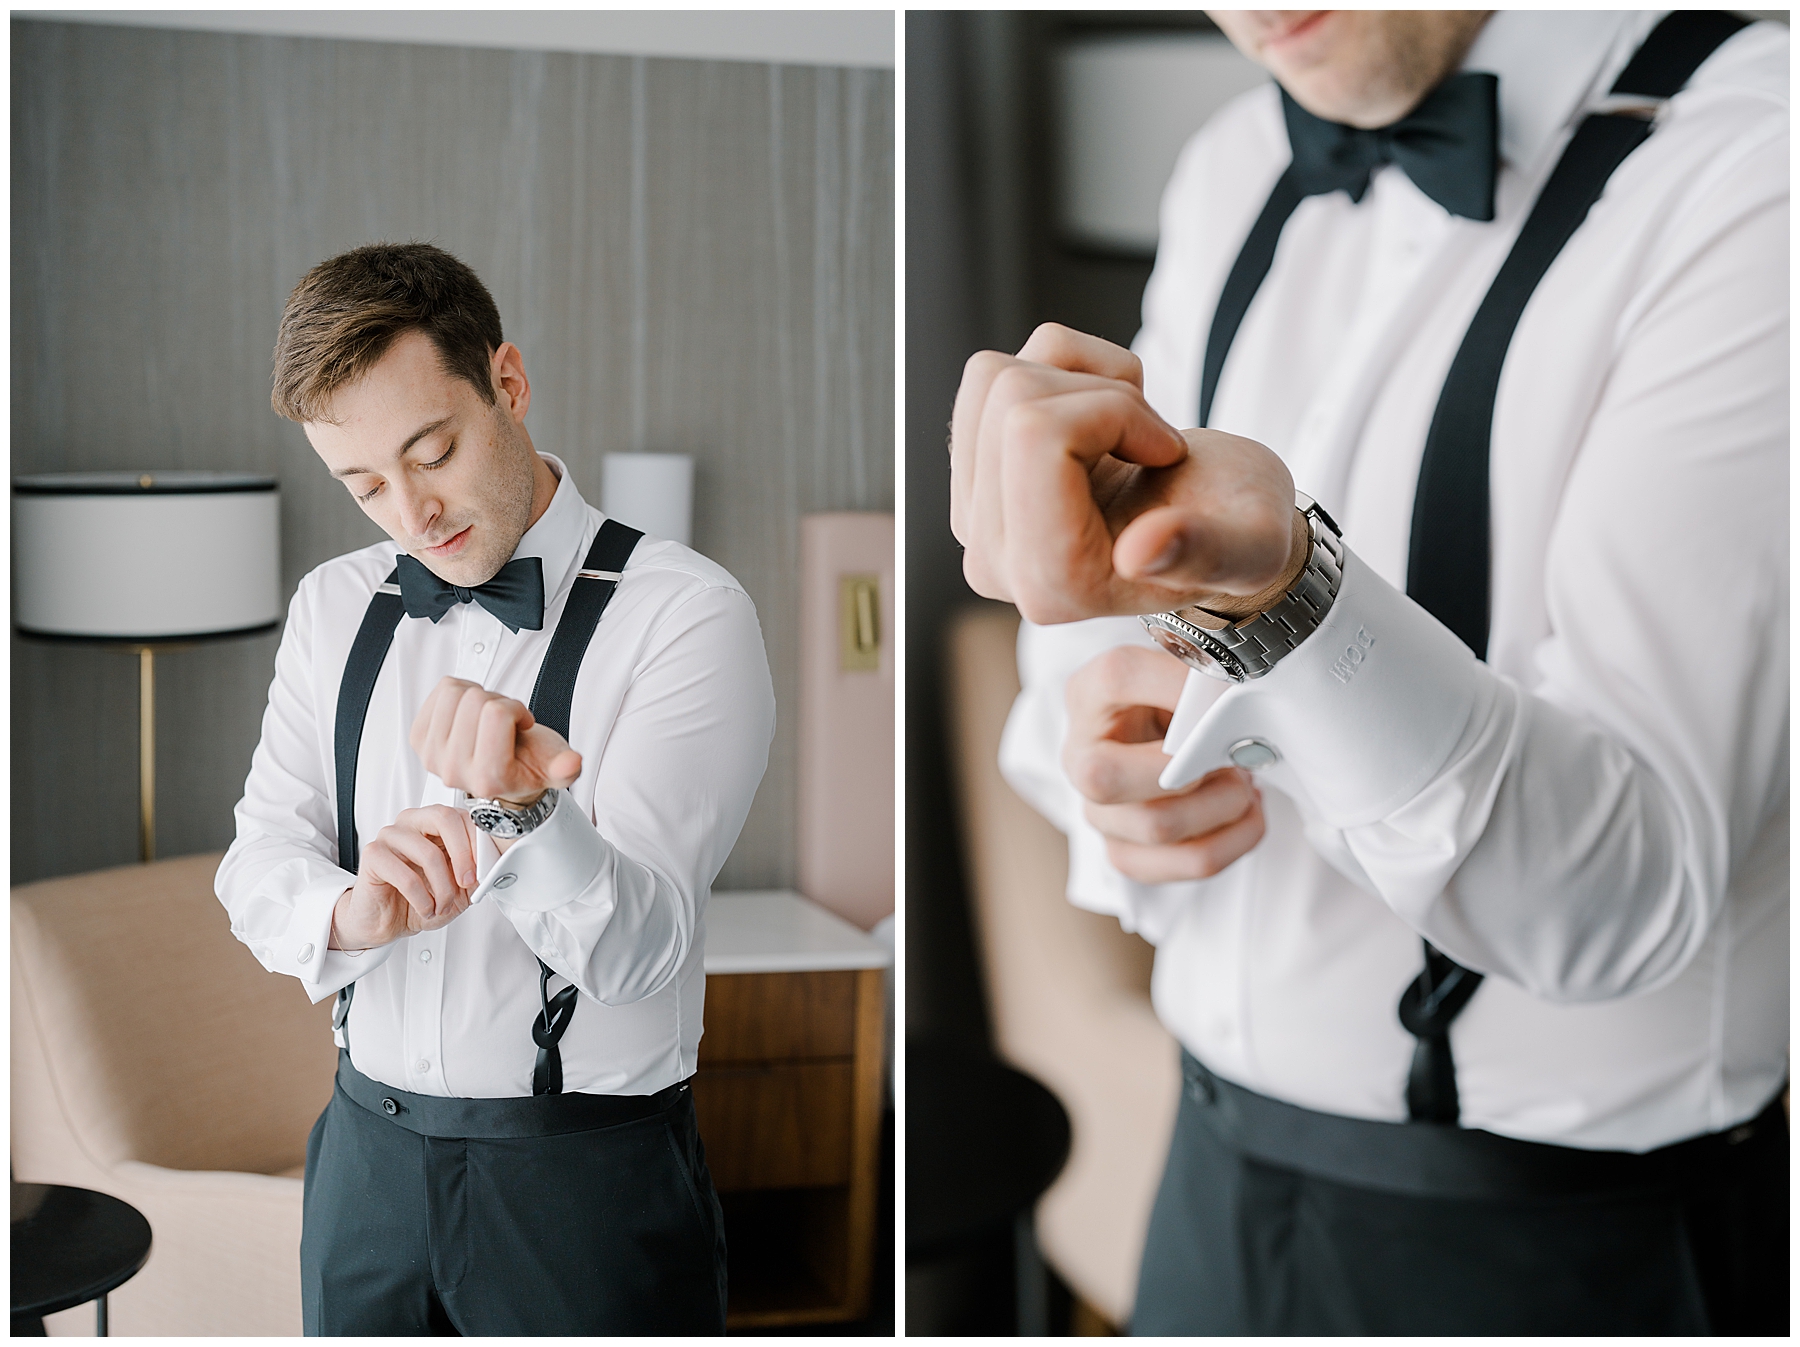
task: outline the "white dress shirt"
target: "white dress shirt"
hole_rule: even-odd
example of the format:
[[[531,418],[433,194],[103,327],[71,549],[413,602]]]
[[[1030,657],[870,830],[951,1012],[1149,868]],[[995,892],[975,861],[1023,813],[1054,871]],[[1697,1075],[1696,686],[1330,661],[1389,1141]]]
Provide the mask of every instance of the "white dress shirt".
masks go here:
[[[1335,1114],[1400,1121],[1413,1043],[1395,1014],[1402,990],[1422,967],[1420,935],[1488,978],[1450,1030],[1464,1125],[1575,1147],[1641,1150],[1731,1125],[1764,1107],[1786,1076],[1788,915],[1787,30],[1764,22],[1734,36],[1710,58],[1622,167],[1524,310],[1500,381],[1491,450],[1492,635],[1485,663],[1403,594],[1415,483],[1426,432],[1452,355],[1576,122],[1604,94],[1660,14],[1501,12],[1486,24],[1463,67],[1498,74],[1503,160],[1492,224],[1453,218],[1389,165],[1357,206],[1341,191],[1299,204],[1224,366],[1210,424],[1269,444],[1346,530],[1346,580],[1327,623],[1264,679],[1238,687],[1192,674],[1166,741],[1169,787],[1226,763],[1225,747],[1249,735],[1275,745],[1282,759],[1262,773],[1268,828],[1256,850],[1207,882],[1141,886],[1115,872],[1060,768],[1064,680],[1103,647],[1146,638],[1133,618],[1022,631],[1020,695],[1001,750],[1008,779],[1071,837],[1070,898],[1119,919],[1157,945],[1152,997],[1174,1035],[1221,1075],[1276,1098]],[[1137,343],[1150,402],[1175,425],[1194,424],[1204,343],[1225,275],[1289,154],[1276,88],[1268,84],[1227,106],[1185,149],[1163,200],[1162,241]],[[1346,682],[1331,671],[1352,644],[1363,656]]]
[[[548,821],[504,853],[519,881],[489,893],[446,926],[359,954],[327,949],[333,905],[355,877],[337,866],[334,730],[338,692],[349,651],[372,594],[394,568],[398,547],[388,541],[325,563],[303,579],[291,604],[261,735],[216,888],[237,935],[267,969],[295,976],[315,1003],[357,981],[349,1025],[352,1063],[368,1077],[423,1095],[470,1097],[529,1096],[536,1051],[529,1029],[539,1009],[539,959],[581,991],[561,1047],[564,1091],[649,1094],[693,1074],[702,1025],[705,906],[711,884],[737,838],[764,770],[775,718],[772,690],[754,605],[728,573],[683,545],[647,537],[639,542],[591,640],[575,689],[569,739],[583,759],[581,774]],[[561,481],[547,510],[523,536],[514,556],[542,558],[546,603],[542,630],[513,632],[477,603],[455,605],[438,621],[401,617],[369,706],[359,762],[354,817],[364,847],[404,809],[465,799],[426,771],[407,741],[417,710],[445,674],[527,702],[576,574],[605,516],[584,502],[560,461],[545,455]],[[484,833],[476,861],[485,881],[499,854]]]

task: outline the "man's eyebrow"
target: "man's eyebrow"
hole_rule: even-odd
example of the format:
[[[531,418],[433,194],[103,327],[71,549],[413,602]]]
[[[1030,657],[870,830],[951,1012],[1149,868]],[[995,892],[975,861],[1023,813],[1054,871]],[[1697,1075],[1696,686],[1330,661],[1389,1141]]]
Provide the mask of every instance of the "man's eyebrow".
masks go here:
[[[416,429],[402,444],[397,451],[396,457],[402,456],[422,438],[440,429],[454,418],[451,414]],[[343,478],[371,473],[373,470],[356,467],[347,467],[331,471],[334,478]]]

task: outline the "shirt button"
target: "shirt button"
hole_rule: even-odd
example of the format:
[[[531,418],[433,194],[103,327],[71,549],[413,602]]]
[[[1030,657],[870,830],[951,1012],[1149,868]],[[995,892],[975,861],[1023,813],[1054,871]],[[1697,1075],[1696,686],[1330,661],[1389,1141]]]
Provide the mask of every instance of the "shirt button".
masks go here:
[[[416,1065],[415,1069],[418,1074],[425,1074],[429,1072],[431,1065],[428,1060],[421,1059]]]
[[[301,946],[297,954],[298,961],[303,964],[309,962],[314,953],[314,946],[310,943],[306,943]]]
[[[483,653],[485,648],[484,643],[478,642],[473,645],[474,652],[478,654]]]
[[[419,956],[421,962],[428,963],[432,960],[432,952],[428,949],[422,949]]]

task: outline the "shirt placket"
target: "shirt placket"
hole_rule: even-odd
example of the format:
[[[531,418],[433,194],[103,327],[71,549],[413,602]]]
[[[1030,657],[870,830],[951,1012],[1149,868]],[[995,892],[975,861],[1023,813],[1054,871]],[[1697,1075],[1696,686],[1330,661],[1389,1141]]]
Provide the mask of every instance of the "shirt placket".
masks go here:
[[[414,935],[407,940],[403,1042],[404,1065],[410,1089],[417,1094],[448,1097],[451,1093],[443,1060],[445,988],[448,926]],[[440,634],[455,641],[453,676],[486,687],[506,628],[477,603],[456,605],[441,621]],[[466,796],[428,773],[421,804],[460,807]],[[420,689],[424,697],[433,689]]]
[[[1352,452],[1373,402],[1376,377],[1388,367],[1387,352],[1419,306],[1427,277],[1453,224],[1436,205],[1403,183],[1377,181],[1359,209],[1377,214],[1362,301],[1341,345],[1341,354],[1322,384],[1301,424],[1289,461],[1298,483],[1305,478],[1317,486],[1305,488],[1322,499],[1343,500]]]

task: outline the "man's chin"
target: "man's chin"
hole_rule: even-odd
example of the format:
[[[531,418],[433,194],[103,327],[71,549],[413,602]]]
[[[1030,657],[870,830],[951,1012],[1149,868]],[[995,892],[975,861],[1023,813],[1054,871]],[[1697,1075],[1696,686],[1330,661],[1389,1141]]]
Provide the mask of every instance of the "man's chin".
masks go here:
[[[483,557],[470,556],[467,552],[451,557],[434,557],[428,549],[414,550],[409,549],[407,553],[446,583],[464,588],[472,588],[493,578],[502,564]]]
[[[418,553],[410,553],[444,582],[463,588],[473,588],[492,579],[501,565],[461,558],[448,561],[431,559]]]

